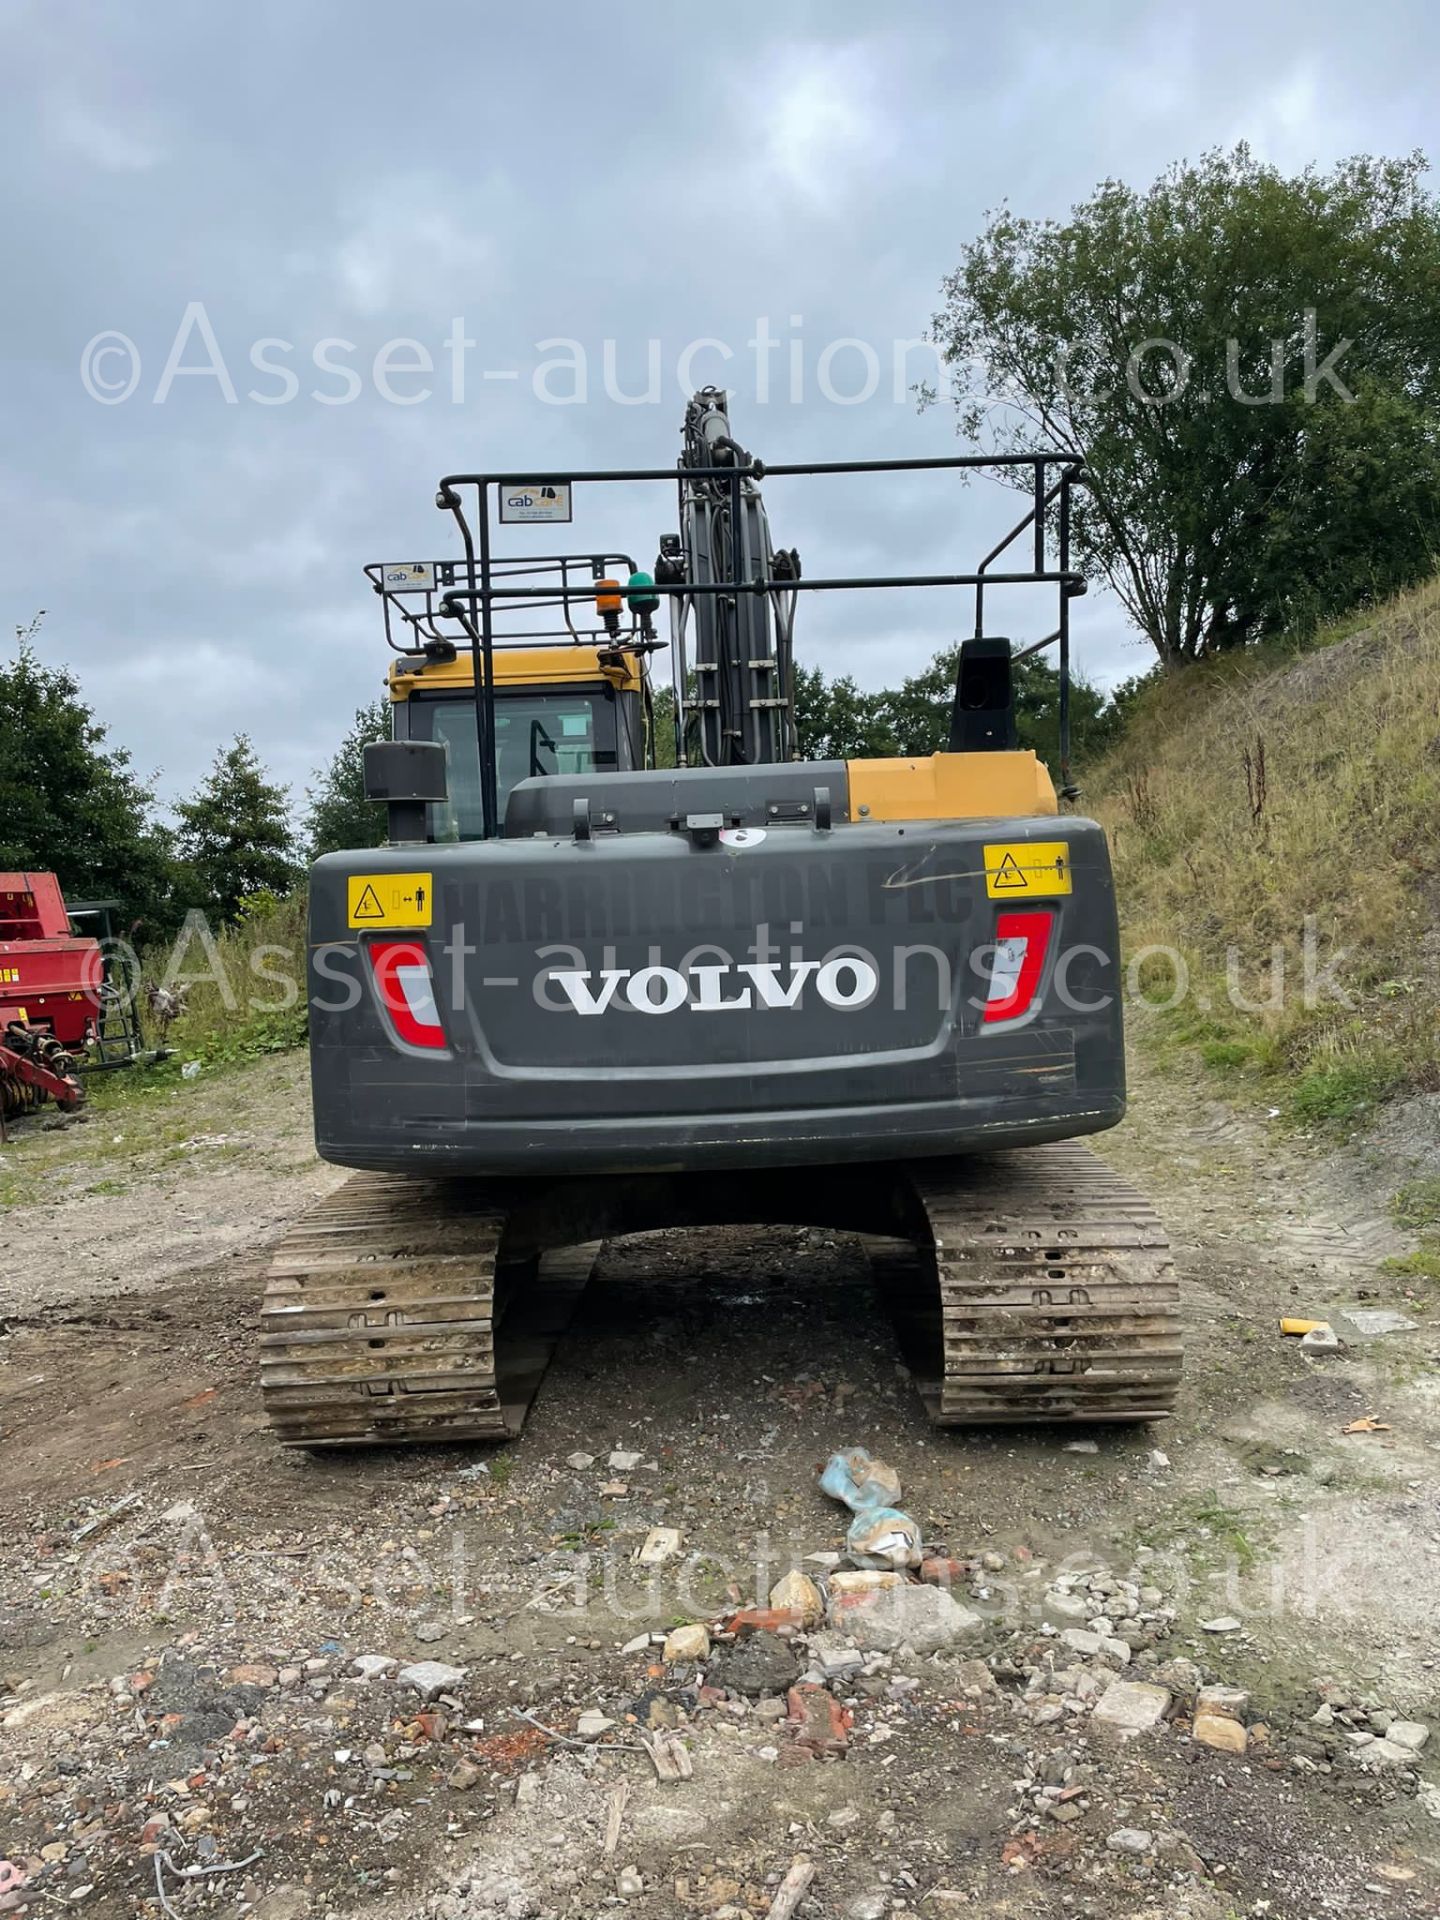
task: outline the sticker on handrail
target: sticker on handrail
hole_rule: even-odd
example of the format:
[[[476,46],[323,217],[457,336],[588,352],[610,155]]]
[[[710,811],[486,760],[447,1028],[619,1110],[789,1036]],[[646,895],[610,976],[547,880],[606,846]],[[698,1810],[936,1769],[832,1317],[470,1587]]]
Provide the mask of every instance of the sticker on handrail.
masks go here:
[[[382,566],[382,584],[387,591],[408,591],[433,589],[435,585],[435,563],[389,563]]]
[[[501,486],[499,490],[499,519],[501,524],[568,523],[572,520],[570,485],[537,481],[535,482]]]

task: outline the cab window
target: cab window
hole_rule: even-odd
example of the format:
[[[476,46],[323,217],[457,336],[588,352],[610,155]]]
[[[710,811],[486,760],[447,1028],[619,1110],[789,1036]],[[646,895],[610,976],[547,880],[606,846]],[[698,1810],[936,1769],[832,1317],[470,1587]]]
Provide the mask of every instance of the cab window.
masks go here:
[[[498,804],[502,820],[510,792],[519,781],[529,777],[611,770],[617,766],[613,702],[606,692],[561,688],[496,694],[495,711]],[[441,843],[480,838],[482,823],[475,707],[470,699],[412,700],[412,737],[433,739],[446,747],[449,798],[430,808],[430,838]]]

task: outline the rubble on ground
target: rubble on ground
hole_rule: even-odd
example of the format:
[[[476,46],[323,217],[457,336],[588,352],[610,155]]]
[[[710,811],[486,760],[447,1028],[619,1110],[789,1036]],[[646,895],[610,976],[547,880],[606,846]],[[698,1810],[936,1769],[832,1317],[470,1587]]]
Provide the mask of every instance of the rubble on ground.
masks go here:
[[[746,1771],[812,1770],[857,1784],[821,1821],[826,1847],[887,1863],[836,1911],[945,1912],[944,1879],[889,1864],[895,1809],[872,1804],[873,1782],[902,1777],[911,1743],[982,1741],[1010,1768],[1008,1871],[1049,1860],[1097,1884],[1134,1882],[1179,1897],[1206,1882],[1206,1862],[1168,1803],[1138,1789],[1157,1752],[1193,1753],[1209,1767],[1323,1774],[1361,1802],[1414,1799],[1416,1818],[1440,1820],[1440,1790],[1422,1778],[1431,1743],[1427,1723],[1323,1681],[1308,1712],[1276,1732],[1257,1715],[1251,1688],[1207,1664],[1233,1655],[1236,1639],[1193,1620],[1179,1652],[1180,1617],[1146,1554],[1130,1567],[1047,1568],[1027,1550],[966,1552],[942,1543],[915,1569],[857,1567],[817,1549],[767,1583],[753,1604],[575,1649],[591,1658],[539,1690],[516,1691],[503,1652],[451,1661],[409,1658],[429,1615],[388,1646],[377,1636],[312,1646],[243,1643],[237,1635],[158,1649],[123,1675],[0,1700],[15,1784],[0,1784],[0,1816],[21,1836],[0,1872],[3,1897],[84,1907],[95,1893],[159,1871],[177,1913],[200,1912],[206,1870],[234,1870],[244,1904],[260,1920],[311,1913],[291,1860],[248,1859],[257,1836],[287,1832],[349,1852],[356,1890],[384,1897],[413,1882],[405,1850],[417,1819],[440,1819],[451,1836],[508,1827],[518,1838],[496,1854],[488,1842],[424,1909],[429,1920],[580,1919],[607,1903],[672,1896],[677,1913],[763,1914],[790,1868],[780,1860],[761,1881],[684,1859],[658,1895],[640,1839],[703,1846],[708,1804]],[[121,1792],[89,1792],[98,1753],[107,1753]]]

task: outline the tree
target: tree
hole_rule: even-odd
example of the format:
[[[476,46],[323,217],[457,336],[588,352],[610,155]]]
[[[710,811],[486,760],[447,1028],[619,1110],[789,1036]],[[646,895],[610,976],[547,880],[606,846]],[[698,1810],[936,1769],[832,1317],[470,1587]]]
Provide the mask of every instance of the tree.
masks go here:
[[[244,898],[262,892],[285,894],[296,884],[300,873],[289,815],[289,791],[269,780],[248,737],[241,733],[230,746],[219,751],[209,774],[190,799],[178,804],[178,850],[194,889],[194,901],[220,920],[235,920]]]
[[[820,669],[796,667],[796,719],[804,755],[813,758],[924,756],[947,747],[958,664],[958,646],[940,652],[920,674],[909,677],[897,688],[864,694],[849,675],[828,683]],[[1036,654],[1013,665],[1018,745],[1032,749],[1057,777],[1059,772],[1059,673],[1053,662]],[[1096,758],[1112,740],[1118,721],[1117,711],[1100,690],[1072,674],[1071,691],[1072,759]]]
[[[838,759],[888,757],[902,750],[896,744],[888,718],[879,705],[880,696],[863,693],[850,675],[827,682],[821,669],[797,666],[794,670],[794,699],[797,729],[802,757],[817,759]]]
[[[173,874],[170,837],[153,819],[154,793],[133,772],[129,753],[108,743],[106,731],[80,697],[78,683],[66,669],[42,665],[34,643],[41,624],[39,618],[17,633],[20,645],[12,663],[0,662],[0,870],[55,871],[70,900],[94,897],[118,899],[124,919],[152,933],[168,931]]]
[[[1361,158],[1287,178],[1240,147],[1172,167],[1144,194],[1109,179],[1062,224],[997,212],[946,282],[935,334],[956,377],[960,430],[997,453],[1054,445],[1084,458],[1089,484],[1076,492],[1073,526],[1076,562],[1089,577],[1106,579],[1168,665],[1312,623],[1413,583],[1433,569],[1440,549],[1440,304],[1440,206],[1422,185],[1425,161]]]
[[[676,747],[674,727],[675,703],[673,688],[664,684],[653,690],[651,716],[653,745],[657,769],[672,769],[676,764]]]
[[[922,673],[906,680],[899,689],[878,696],[897,753],[927,754],[944,748],[948,741],[958,665],[957,647],[939,653]],[[1059,770],[1059,670],[1052,660],[1040,654],[1012,663],[1018,746],[1031,749],[1057,775]],[[1111,729],[1106,696],[1086,680],[1071,673],[1070,719],[1072,759],[1094,758],[1106,747]]]
[[[312,860],[327,852],[381,845],[387,836],[385,808],[364,798],[363,756],[365,745],[391,738],[390,702],[384,698],[357,710],[351,727],[326,769],[316,771],[316,785],[309,789],[306,828],[309,856]]]

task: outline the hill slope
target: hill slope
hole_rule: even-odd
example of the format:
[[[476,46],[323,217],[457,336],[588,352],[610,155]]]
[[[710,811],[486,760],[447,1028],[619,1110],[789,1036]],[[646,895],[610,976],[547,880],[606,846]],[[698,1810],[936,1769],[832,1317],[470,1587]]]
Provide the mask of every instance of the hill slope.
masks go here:
[[[1120,747],[1089,773],[1086,804],[1111,830],[1133,992],[1164,1009],[1149,1027],[1163,1042],[1196,1048],[1211,1067],[1250,1077],[1299,1122],[1345,1130],[1390,1095],[1440,1086],[1440,584],[1437,579],[1306,651],[1270,649],[1209,663],[1146,690]]]

